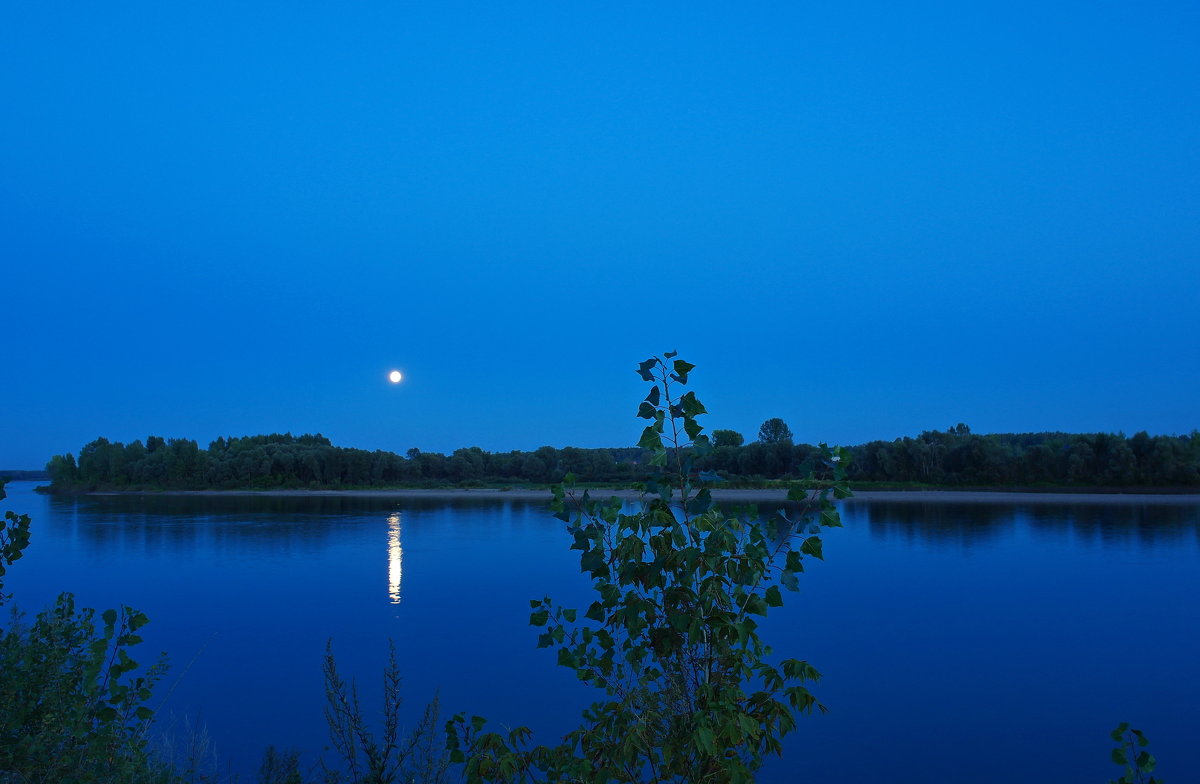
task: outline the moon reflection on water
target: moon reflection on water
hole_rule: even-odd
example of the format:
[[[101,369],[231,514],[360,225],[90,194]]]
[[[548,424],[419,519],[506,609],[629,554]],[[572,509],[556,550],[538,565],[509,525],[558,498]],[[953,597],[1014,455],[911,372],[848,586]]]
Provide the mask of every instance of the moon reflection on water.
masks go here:
[[[401,519],[398,511],[388,517],[388,595],[390,604],[399,604],[401,600],[402,566],[403,551],[401,541]]]

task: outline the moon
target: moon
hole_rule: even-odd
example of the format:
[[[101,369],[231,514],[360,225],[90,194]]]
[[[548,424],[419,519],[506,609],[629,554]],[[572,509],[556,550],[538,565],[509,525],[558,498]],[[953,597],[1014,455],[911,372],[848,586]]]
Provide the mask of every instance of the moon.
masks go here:
[[[401,372],[397,370],[392,370],[388,376],[389,380],[393,383],[398,383],[402,380],[402,376]]]

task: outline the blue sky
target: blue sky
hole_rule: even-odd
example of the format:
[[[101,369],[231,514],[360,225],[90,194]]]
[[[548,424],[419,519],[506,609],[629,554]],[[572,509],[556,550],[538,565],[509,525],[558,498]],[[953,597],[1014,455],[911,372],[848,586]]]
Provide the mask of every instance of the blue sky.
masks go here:
[[[651,353],[676,349],[698,366],[692,385],[712,413],[707,424],[754,434],[764,418],[782,416],[801,440],[858,443],[966,422],[977,432],[1056,430],[1184,433],[1200,426],[1200,198],[1200,7],[1193,3],[545,4],[126,3],[115,5],[16,2],[0,9],[0,62],[7,118],[0,126],[0,241],[7,338],[0,401],[0,467],[33,468],[100,435],[124,442],[151,434],[199,439],[266,432],[321,432],[343,445],[400,451],[631,445],[642,384],[631,368]],[[384,379],[393,367],[408,376],[398,387]]]

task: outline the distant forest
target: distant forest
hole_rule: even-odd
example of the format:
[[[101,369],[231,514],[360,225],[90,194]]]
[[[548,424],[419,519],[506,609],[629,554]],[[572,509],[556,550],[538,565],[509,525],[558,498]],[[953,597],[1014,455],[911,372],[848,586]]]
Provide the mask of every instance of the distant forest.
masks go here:
[[[50,477],[47,471],[43,470],[29,471],[31,470],[4,469],[0,469],[0,482],[11,481],[37,481],[49,479]]]
[[[554,483],[571,473],[584,483],[632,483],[645,478],[648,453],[637,447],[602,449],[540,447],[533,451],[488,452],[476,447],[459,449],[449,455],[411,449],[405,454],[338,447],[321,435],[274,434],[214,440],[205,451],[194,440],[151,437],[125,444],[100,438],[82,447],[77,460],[72,454],[54,456],[47,466],[54,490],[68,492],[110,489],[257,489],[280,488],[339,489],[396,486],[437,487]],[[951,487],[1200,487],[1200,431],[1181,436],[1046,433],[977,435],[961,424],[946,431],[928,431],[915,438],[876,441],[850,448],[849,477],[856,482],[916,484]],[[712,451],[695,459],[695,469],[739,486],[807,477],[818,451],[811,445],[793,443],[790,430],[779,418],[764,423],[755,442],[747,443],[737,431],[714,430]]]

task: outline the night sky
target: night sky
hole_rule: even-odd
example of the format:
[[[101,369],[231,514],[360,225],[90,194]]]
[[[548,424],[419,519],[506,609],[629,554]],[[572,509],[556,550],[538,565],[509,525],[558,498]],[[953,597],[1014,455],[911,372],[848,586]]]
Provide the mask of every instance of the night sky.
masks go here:
[[[1131,3],[463,3],[162,3],[5,2],[0,10],[0,161],[0,286],[4,308],[4,379],[0,389],[0,468],[34,468],[99,436],[127,442],[151,434],[208,441],[220,435],[321,432],[340,445],[401,451],[631,445],[638,439],[636,362],[670,349],[697,365],[691,384],[711,413],[706,424],[754,435],[764,418],[784,417],[799,440],[852,444],[966,423],[976,432],[1038,431],[1187,433],[1200,425],[1200,5],[1193,2]]]

